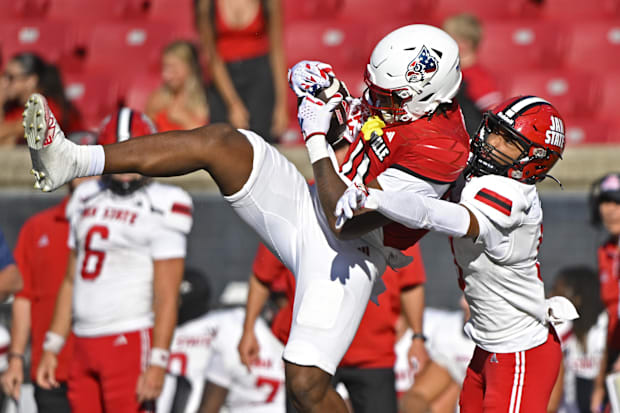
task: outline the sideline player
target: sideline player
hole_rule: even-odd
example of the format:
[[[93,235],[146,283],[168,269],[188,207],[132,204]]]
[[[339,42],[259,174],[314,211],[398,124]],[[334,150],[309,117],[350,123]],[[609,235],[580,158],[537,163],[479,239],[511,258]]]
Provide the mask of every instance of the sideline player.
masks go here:
[[[387,259],[394,266],[404,266],[402,254],[382,243],[384,220],[365,228],[366,238],[339,239],[329,230],[333,225],[332,207],[327,217],[322,211],[317,195],[291,163],[255,133],[215,124],[189,131],[175,131],[109,146],[76,147],[66,141],[43,97],[35,94],[29,101],[25,114],[28,141],[32,151],[35,186],[49,192],[75,176],[85,176],[133,171],[149,176],[179,175],[203,168],[212,175],[221,192],[236,211],[298,277],[291,337],[285,349],[287,387],[297,408],[303,411],[347,411],[344,402],[330,386],[330,379],[354,335],[377,277],[384,272]],[[374,88],[373,101],[388,99],[390,107],[374,105],[387,118],[402,121],[416,119],[433,130],[428,141],[420,138],[417,145],[401,145],[410,149],[427,147],[434,142],[440,149],[427,156],[414,150],[405,166],[420,161],[419,170],[431,173],[426,178],[445,177],[438,189],[422,180],[407,184],[407,189],[437,198],[461,172],[467,157],[467,135],[463,127],[458,107],[449,103],[460,82],[457,46],[442,30],[422,25],[413,25],[398,33],[398,40],[417,48],[417,52],[396,53],[408,57],[392,63],[399,72],[410,74],[401,94],[409,109],[392,110],[392,92],[381,95],[381,90]],[[319,155],[310,148],[311,161],[323,161],[328,149],[324,139],[308,140],[308,146],[319,149]],[[300,117],[305,125],[320,126],[312,122],[318,113],[308,104]],[[386,53],[393,39],[389,35],[375,47],[378,54]],[[413,244],[421,234],[413,237],[399,233],[407,241],[391,245]],[[394,169],[394,182],[411,174]],[[409,32],[418,32],[414,44],[407,42]],[[338,102],[338,95],[326,106],[331,110]],[[331,163],[321,162],[337,177]],[[327,186],[323,180],[318,186],[319,192]],[[327,118],[324,130],[330,128]],[[395,136],[386,132],[386,139]],[[362,155],[362,164],[368,163]]]
[[[559,339],[549,323],[579,317],[567,298],[555,297],[546,302],[537,254],[542,238],[542,210],[535,184],[545,178],[564,150],[564,123],[556,109],[546,101],[533,95],[512,98],[498,106],[495,111],[486,113],[478,133],[471,142],[472,157],[465,172],[468,180],[462,191],[460,205],[404,192],[390,192],[370,189],[368,197],[361,188],[352,187],[344,194],[335,213],[345,218],[352,215],[351,207],[372,209],[411,228],[425,228],[449,235],[459,274],[459,282],[470,307],[471,317],[464,330],[477,345],[467,372],[460,399],[461,413],[521,411],[544,413],[561,364],[562,356]]]
[[[70,195],[81,180],[79,178],[68,183],[68,195],[58,204],[36,214],[28,219],[21,228],[14,252],[16,261],[23,278],[24,288],[16,295],[12,305],[11,338],[9,364],[7,372],[2,376],[2,385],[5,392],[16,400],[19,400],[24,377],[24,356],[30,335],[31,341],[30,377],[34,386],[34,396],[38,411],[54,413],[70,413],[70,407],[67,395],[68,366],[73,346],[73,339],[69,338],[58,358],[56,377],[59,387],[47,390],[36,385],[36,369],[40,360],[45,333],[49,326],[53,314],[56,295],[64,278],[69,254],[67,243],[69,231],[69,223],[65,211]],[[96,135],[90,132],[74,132],[67,137],[73,142],[80,144],[95,143]]]
[[[59,291],[54,315],[43,345],[44,352],[37,371],[37,384],[47,389],[58,386],[55,376],[56,358],[71,328],[75,336],[68,383],[68,395],[73,412],[137,412],[153,403],[161,391],[169,355],[168,349],[176,321],[179,285],[182,279],[186,249],[186,236],[192,225],[192,202],[188,194],[179,188],[160,184],[136,174],[107,175],[99,181],[91,180],[77,187],[67,206],[67,216],[70,221],[69,245],[71,249],[66,276]],[[98,138],[100,144],[123,141],[155,131],[151,121],[144,115],[127,108],[123,108],[105,120]]]

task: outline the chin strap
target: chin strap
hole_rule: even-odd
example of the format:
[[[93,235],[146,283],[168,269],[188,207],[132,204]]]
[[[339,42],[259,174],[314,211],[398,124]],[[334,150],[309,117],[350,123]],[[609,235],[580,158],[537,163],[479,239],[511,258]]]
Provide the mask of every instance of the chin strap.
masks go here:
[[[546,175],[546,177],[550,178],[560,186],[561,190],[564,190],[564,188],[562,184],[558,179],[551,175]]]

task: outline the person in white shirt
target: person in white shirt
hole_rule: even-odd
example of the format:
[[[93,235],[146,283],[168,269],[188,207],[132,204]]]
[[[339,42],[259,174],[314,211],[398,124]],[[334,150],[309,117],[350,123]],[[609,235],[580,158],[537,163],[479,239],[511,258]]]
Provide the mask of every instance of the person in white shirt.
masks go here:
[[[69,245],[71,251],[66,275],[58,294],[54,315],[43,345],[44,352],[37,371],[37,384],[46,389],[57,385],[55,378],[56,357],[71,329],[75,336],[74,351],[69,368],[68,395],[74,413],[121,412],[136,412],[151,408],[162,388],[169,355],[168,350],[176,321],[179,287],[183,274],[187,237],[192,225],[192,199],[180,188],[155,182],[136,174],[123,174],[88,181],[77,187],[67,205],[66,214],[70,222]],[[154,132],[154,126],[145,115],[127,108],[122,108],[103,122],[98,139],[99,144],[112,143]]]
[[[464,174],[466,180],[458,203],[422,197],[415,193],[391,192],[351,185],[339,200],[334,214],[344,220],[353,217],[354,211],[379,213],[410,228],[423,228],[449,235],[459,275],[459,282],[470,307],[471,317],[465,327],[466,333],[477,345],[464,382],[459,404],[463,413],[478,412],[545,412],[562,360],[560,342],[550,323],[578,317],[573,305],[561,296],[546,301],[537,255],[542,237],[542,210],[535,184],[545,178],[564,150],[564,123],[559,113],[550,103],[536,96],[520,96],[509,99],[485,114],[478,134],[472,138],[470,159]]]

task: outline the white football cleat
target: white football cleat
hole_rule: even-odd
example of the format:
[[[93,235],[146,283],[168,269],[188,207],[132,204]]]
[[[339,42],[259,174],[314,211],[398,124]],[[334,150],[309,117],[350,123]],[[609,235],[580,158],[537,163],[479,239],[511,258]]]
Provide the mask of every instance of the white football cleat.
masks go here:
[[[76,177],[77,163],[76,145],[66,139],[47,103],[46,99],[41,94],[32,94],[25,105],[24,118],[25,137],[30,151],[32,166],[31,173],[35,178],[34,189],[40,189],[46,193],[54,190]]]

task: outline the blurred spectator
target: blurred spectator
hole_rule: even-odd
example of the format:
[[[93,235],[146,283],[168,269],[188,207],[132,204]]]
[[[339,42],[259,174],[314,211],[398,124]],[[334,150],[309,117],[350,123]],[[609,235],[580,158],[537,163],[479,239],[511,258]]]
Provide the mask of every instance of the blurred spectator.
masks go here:
[[[30,376],[34,386],[34,394],[39,412],[70,413],[70,409],[67,397],[68,362],[73,349],[73,338],[69,339],[59,356],[56,376],[60,387],[46,390],[36,384],[36,369],[40,359],[45,334],[50,324],[54,309],[56,296],[66,272],[69,253],[68,242],[69,224],[65,211],[69,196],[66,196],[60,203],[37,214],[27,220],[21,228],[15,251],[15,258],[24,280],[24,287],[16,296],[12,305],[12,311],[10,357],[8,370],[2,377],[2,385],[5,392],[16,400],[20,400],[20,388],[24,381],[23,373],[25,353],[29,336],[31,336]],[[72,133],[67,138],[76,143],[91,144],[95,142],[95,134],[81,133]],[[70,182],[68,186],[70,195],[78,184],[88,178],[77,178]]]
[[[183,129],[191,129],[208,124],[209,112],[206,95],[202,82],[202,73],[199,62],[197,52],[193,44],[186,41],[175,41],[165,48],[162,55],[162,85],[152,93],[148,100],[145,112],[154,122],[159,132]]]
[[[242,336],[245,311],[241,308],[218,311],[218,327],[212,343],[212,352],[205,375],[206,383],[200,413],[218,413],[224,405],[229,413],[259,413],[263,412],[282,413],[286,412],[285,403],[284,366],[282,355],[284,348],[282,344],[271,332],[266,322],[259,316],[253,330],[260,349],[250,366],[246,366],[241,362],[236,346]]]
[[[184,273],[184,277],[180,287],[180,303],[176,327],[170,350],[170,358],[163,390],[157,401],[157,412],[164,413],[196,413],[200,405],[204,387],[204,375],[212,350],[211,344],[218,330],[217,317],[217,312],[209,312],[211,289],[208,278],[199,270],[191,268],[187,268]]]
[[[228,121],[236,128],[251,129],[266,139],[276,140],[282,133],[288,124],[287,105],[287,82],[282,33],[282,13],[281,0],[198,0],[197,17],[203,52],[209,63],[209,71],[214,86],[209,89],[209,97],[212,122]]]
[[[455,39],[458,44],[461,68],[463,76],[463,80],[457,98],[464,115],[468,133],[472,135],[476,132],[482,119],[482,112],[489,110],[501,101],[502,97],[493,78],[478,61],[477,51],[483,35],[482,27],[478,18],[470,14],[464,13],[447,18],[443,24],[443,29]]]
[[[475,345],[473,341],[465,335],[464,328],[465,323],[469,317],[469,308],[463,296],[460,301],[461,311],[449,311],[431,308],[424,309],[424,326],[427,339],[426,344],[431,360],[415,377],[413,385],[402,398],[402,408],[405,413],[425,413],[429,411],[436,413],[451,413],[456,410],[460,392]],[[403,367],[406,348],[411,338],[411,332],[407,331],[398,343],[398,365]]]
[[[550,295],[562,295],[569,299],[575,306],[580,316],[578,319],[560,324],[556,328],[561,338],[564,355],[564,382],[561,409],[562,413],[590,413],[590,402],[594,381],[598,374],[604,352],[608,317],[600,300],[597,273],[588,267],[572,267],[561,269],[556,277]]]
[[[65,132],[70,132],[80,129],[80,117],[78,112],[66,97],[60,75],[56,66],[47,63],[34,53],[19,53],[7,62],[0,80],[0,144],[7,145],[13,145],[17,143],[25,143],[22,115],[26,101],[31,94],[36,92],[42,94],[46,97],[51,108]]]
[[[598,411],[604,401],[605,389],[604,379],[607,373],[620,371],[620,324],[619,320],[620,302],[620,247],[619,243],[620,235],[620,173],[611,173],[604,176],[593,184],[590,197],[591,215],[592,223],[596,226],[603,226],[609,235],[605,242],[598,248],[598,267],[600,286],[600,294],[609,318],[607,333],[606,351],[602,361],[600,371],[595,382],[591,405],[592,411]]]
[[[369,303],[356,334],[341,362],[334,376],[334,385],[341,382],[346,388],[355,413],[380,411],[384,412],[397,411],[394,365],[396,360],[394,349],[396,338],[396,325],[397,319],[402,310],[409,324],[413,326],[417,333],[415,338],[410,337],[407,361],[414,357],[420,366],[427,362],[428,356],[424,347],[424,338],[422,332],[425,274],[421,255],[418,247],[414,246],[405,252],[414,257],[413,263],[397,272],[388,269],[377,283],[371,299],[374,303]],[[269,295],[269,289],[280,290],[282,283],[289,296],[289,305],[277,314],[271,329],[284,344],[288,339],[293,309],[294,289],[294,279],[292,274],[265,246],[261,244],[254,262],[247,305],[247,313],[244,325],[244,333],[239,343],[239,350],[242,362],[249,366],[255,359],[260,348],[251,330],[257,316]]]

